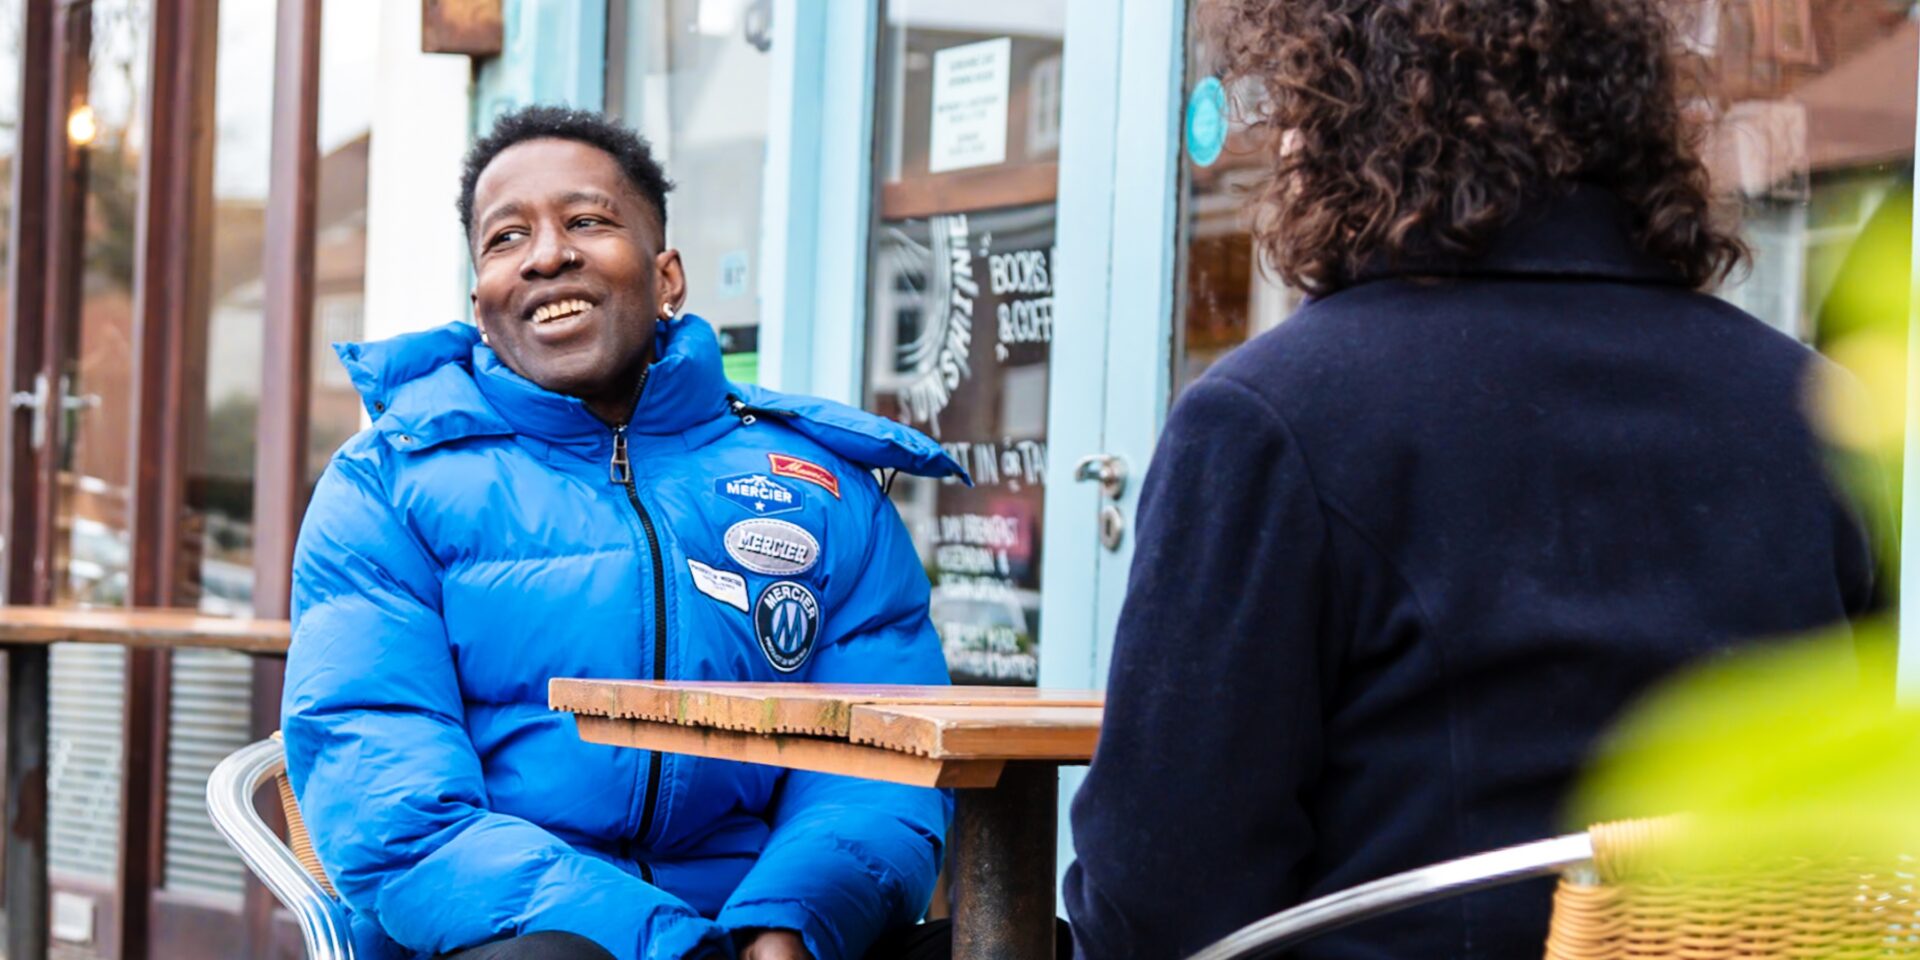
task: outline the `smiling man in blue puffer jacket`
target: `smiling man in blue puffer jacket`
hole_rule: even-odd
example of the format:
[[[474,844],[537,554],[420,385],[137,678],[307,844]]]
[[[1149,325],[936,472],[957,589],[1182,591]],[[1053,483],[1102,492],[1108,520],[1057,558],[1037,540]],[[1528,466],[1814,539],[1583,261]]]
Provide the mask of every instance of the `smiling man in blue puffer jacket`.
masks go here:
[[[951,801],[939,791],[589,744],[545,702],[549,677],[946,683],[946,669],[927,614],[928,586],[910,539],[870,470],[964,476],[938,446],[911,430],[847,407],[728,383],[713,330],[677,310],[686,289],[678,254],[664,245],[666,179],[640,139],[596,115],[538,107],[505,117],[470,153],[460,209],[474,253],[476,328],[459,323],[387,341],[338,347],[374,423],[337,453],[314,493],[294,559],[293,641],[282,710],[290,776],[322,860],[349,908],[360,957],[655,959],[738,955],[753,960],[860,960],[885,933],[912,925],[930,901]]]

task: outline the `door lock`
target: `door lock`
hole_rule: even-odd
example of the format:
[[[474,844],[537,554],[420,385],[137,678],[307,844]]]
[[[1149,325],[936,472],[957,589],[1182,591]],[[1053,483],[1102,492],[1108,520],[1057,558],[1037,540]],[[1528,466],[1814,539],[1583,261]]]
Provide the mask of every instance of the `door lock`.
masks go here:
[[[1125,516],[1118,506],[1110,503],[1102,507],[1099,516],[1099,534],[1102,545],[1109,551],[1117,551],[1124,538],[1127,524]]]

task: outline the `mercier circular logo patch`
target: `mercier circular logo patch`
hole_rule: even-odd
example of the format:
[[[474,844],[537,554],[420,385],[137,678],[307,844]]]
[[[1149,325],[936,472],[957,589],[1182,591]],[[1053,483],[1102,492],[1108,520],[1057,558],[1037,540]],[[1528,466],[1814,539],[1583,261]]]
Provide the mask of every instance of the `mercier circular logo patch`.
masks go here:
[[[807,660],[818,632],[819,610],[816,598],[806,586],[790,581],[780,581],[770,585],[761,594],[754,616],[757,638],[771,665],[780,672],[788,673],[795,671]]]

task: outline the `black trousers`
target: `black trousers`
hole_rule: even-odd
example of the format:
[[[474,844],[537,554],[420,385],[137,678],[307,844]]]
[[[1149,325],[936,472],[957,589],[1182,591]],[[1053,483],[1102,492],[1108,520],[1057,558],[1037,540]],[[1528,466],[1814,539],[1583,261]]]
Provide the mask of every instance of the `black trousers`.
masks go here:
[[[573,933],[555,932],[542,932],[489,943],[443,955],[441,960],[613,960],[612,954],[591,940]]]
[[[483,945],[443,956],[442,960],[613,960],[608,952],[588,939],[570,933],[538,933]],[[950,921],[939,920],[893,931],[883,936],[867,956],[867,960],[950,960],[952,953]],[[1072,960],[1071,931],[1064,921],[1057,921],[1057,960]]]

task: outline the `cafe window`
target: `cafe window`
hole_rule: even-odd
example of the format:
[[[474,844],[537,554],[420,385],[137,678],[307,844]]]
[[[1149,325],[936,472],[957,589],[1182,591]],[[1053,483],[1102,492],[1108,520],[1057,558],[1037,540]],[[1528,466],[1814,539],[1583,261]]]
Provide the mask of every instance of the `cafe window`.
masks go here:
[[[773,4],[770,0],[611,0],[608,51],[608,110],[637,128],[676,185],[669,197],[669,243],[680,252],[688,286],[684,308],[710,321],[719,335],[727,376],[737,382],[757,382],[760,309],[758,264],[772,74]]]
[[[969,471],[976,485],[900,476],[891,491],[933,582],[931,613],[955,681],[968,683],[1033,684],[1038,671],[1041,552],[1047,452],[1048,367],[1051,360],[1062,58],[1065,46],[1065,0],[1007,5],[955,0],[894,0],[884,5],[877,76],[875,201],[869,269],[865,404],[932,436]]]
[[[1857,322],[1861,309],[1905,315],[1915,133],[1914,98],[1920,25],[1910,18],[1908,0],[1700,0],[1685,27],[1686,54],[1710,83],[1709,98],[1719,110],[1705,153],[1715,190],[1742,210],[1742,233],[1753,251],[1753,270],[1720,287],[1716,294],[1805,342],[1825,346],[1838,326]],[[1250,238],[1245,190],[1264,165],[1237,118],[1230,119],[1223,149],[1183,150],[1179,275],[1182,286],[1175,328],[1174,383],[1179,390],[1237,345],[1279,324],[1298,306],[1301,297],[1261,270]],[[1208,50],[1190,40],[1188,91],[1200,90],[1209,77]]]
[[[149,73],[150,4],[143,0],[100,0],[63,9],[65,16],[87,19],[70,34],[89,51],[85,98],[68,117],[64,132],[80,155],[83,180],[77,303],[60,321],[71,349],[53,385],[63,423],[56,497],[55,599],[61,606],[122,606],[127,602],[130,549],[130,441],[136,228],[141,162],[149,140],[142,109]],[[111,881],[117,861],[126,650],[120,648],[62,644],[51,651],[48,854],[56,885],[92,888]]]
[[[350,381],[339,375],[339,361],[330,343],[362,340],[366,276],[368,182],[378,31],[366,27],[381,20],[377,0],[330,0],[323,4],[318,129],[319,169],[315,204],[314,285],[307,463],[307,490],[320,477],[335,451],[362,428],[362,404]]]
[[[190,323],[203,375],[181,416],[186,436],[187,502],[183,520],[186,560],[199,574],[185,582],[177,602],[211,615],[245,617],[253,615],[255,437],[261,386],[264,313],[263,258],[271,128],[257,119],[270,115],[272,89],[260,79],[273,76],[275,16],[272,8],[245,0],[220,0],[217,17],[211,220],[204,271],[207,294]],[[207,777],[222,758],[250,740],[251,663],[247,656],[225,651],[182,649],[171,654],[162,886],[237,903],[244,887],[245,868],[208,820],[203,796]]]
[[[22,0],[0,0],[0,183],[12,184],[14,163],[18,150],[18,132],[20,120],[20,62],[24,52],[20,26],[23,18]],[[0,191],[0,265],[10,262],[12,206],[11,189]],[[10,302],[7,272],[0,268],[0,302]],[[6,369],[7,355],[6,338],[0,336],[0,369]]]

